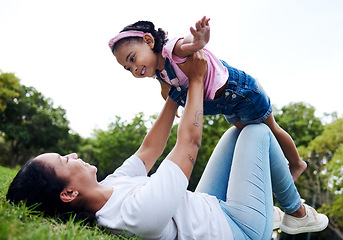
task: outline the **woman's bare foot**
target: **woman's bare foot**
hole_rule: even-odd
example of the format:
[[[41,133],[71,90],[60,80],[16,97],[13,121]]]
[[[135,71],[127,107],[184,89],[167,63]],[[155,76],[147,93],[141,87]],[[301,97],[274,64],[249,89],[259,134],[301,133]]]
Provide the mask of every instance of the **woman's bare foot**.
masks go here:
[[[307,166],[306,162],[300,159],[299,160],[297,163],[289,163],[289,166],[291,174],[293,178],[294,183],[305,170],[307,167]]]

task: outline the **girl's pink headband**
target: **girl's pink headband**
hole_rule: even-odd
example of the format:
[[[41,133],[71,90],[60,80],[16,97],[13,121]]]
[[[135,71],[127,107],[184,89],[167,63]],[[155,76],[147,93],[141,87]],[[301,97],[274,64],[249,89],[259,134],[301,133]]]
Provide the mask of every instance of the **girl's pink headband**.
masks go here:
[[[129,30],[131,31],[127,31],[121,32],[113,38],[111,39],[110,40],[108,44],[113,54],[113,48],[115,44],[115,43],[124,38],[131,37],[143,37],[144,34],[148,34],[152,36],[150,33],[146,33],[141,31]]]

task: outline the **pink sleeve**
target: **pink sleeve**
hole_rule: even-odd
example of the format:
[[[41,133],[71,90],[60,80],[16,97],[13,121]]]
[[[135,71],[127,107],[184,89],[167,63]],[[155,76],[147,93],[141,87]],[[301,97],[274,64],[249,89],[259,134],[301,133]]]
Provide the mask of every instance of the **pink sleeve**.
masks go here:
[[[173,60],[176,63],[182,63],[186,61],[187,60],[187,56],[186,58],[180,58],[177,56],[173,54],[173,50],[178,40],[182,39],[184,38],[175,38],[167,42],[165,46],[163,47],[162,54],[163,57],[166,58]]]

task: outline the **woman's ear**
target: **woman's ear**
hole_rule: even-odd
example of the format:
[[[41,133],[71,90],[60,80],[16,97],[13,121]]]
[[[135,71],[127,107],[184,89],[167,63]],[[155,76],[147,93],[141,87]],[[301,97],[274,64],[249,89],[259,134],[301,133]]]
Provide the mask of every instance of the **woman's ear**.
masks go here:
[[[64,189],[60,194],[60,198],[62,201],[62,202],[66,203],[71,202],[78,196],[79,192],[75,190],[70,190]]]
[[[153,37],[149,34],[145,33],[143,36],[143,41],[148,44],[151,49],[155,48],[154,47],[155,41]]]

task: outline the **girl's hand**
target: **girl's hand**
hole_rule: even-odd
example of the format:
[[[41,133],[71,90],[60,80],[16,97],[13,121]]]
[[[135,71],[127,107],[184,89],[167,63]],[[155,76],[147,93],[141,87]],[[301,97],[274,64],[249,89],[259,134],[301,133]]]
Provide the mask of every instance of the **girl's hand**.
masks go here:
[[[195,52],[200,50],[209,42],[210,36],[210,29],[209,22],[210,18],[206,18],[206,16],[205,15],[202,19],[196,22],[196,28],[195,30],[192,26],[190,29],[191,33],[193,36],[193,41],[190,43],[184,44],[181,46],[181,50],[184,51],[191,51]]]
[[[192,55],[188,57],[185,63],[178,64],[178,65],[182,71],[183,71],[190,81],[197,80],[195,79],[199,80],[203,81],[203,80],[207,73],[207,60],[205,54],[203,50],[201,50],[196,52]]]

